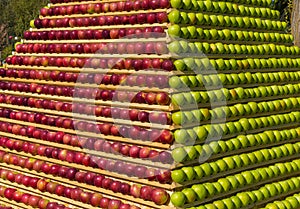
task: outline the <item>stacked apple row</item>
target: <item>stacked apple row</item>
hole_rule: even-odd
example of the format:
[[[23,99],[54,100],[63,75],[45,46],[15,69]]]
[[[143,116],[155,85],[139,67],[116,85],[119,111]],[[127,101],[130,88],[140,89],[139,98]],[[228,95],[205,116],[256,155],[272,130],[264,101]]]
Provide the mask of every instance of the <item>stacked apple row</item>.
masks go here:
[[[265,131],[260,133],[244,135],[240,135],[234,138],[231,138],[226,140],[212,141],[202,145],[188,146],[175,148],[173,151],[173,156],[179,156],[175,158],[175,160],[182,163],[188,162],[194,160],[198,158],[202,159],[206,156],[210,156],[215,162],[219,167],[223,167],[230,168],[226,164],[222,158],[230,156],[238,153],[242,153],[246,150],[252,150],[259,149],[263,147],[267,148],[272,146],[277,145],[293,142],[299,140],[299,128],[292,128],[294,129],[274,130]],[[182,184],[189,181],[194,180],[189,178],[184,169],[180,169],[172,171],[172,177],[173,181],[177,183]],[[203,169],[208,166],[208,164],[204,164],[194,168],[197,173],[198,177],[194,177],[195,179],[205,177],[212,177],[206,174],[202,172],[200,168],[204,171]],[[212,163],[212,168],[216,164]]]
[[[64,96],[66,101],[67,100],[74,97],[79,98],[85,98],[90,100],[92,99],[103,102],[110,101],[117,101],[121,102],[125,104],[131,103],[135,103],[151,105],[155,105],[159,104],[165,106],[170,105],[170,100],[169,95],[163,92],[159,93],[151,92],[136,92],[136,90],[123,91],[112,89],[114,90],[100,90],[96,87],[92,87],[88,88],[87,86],[81,87],[76,88],[76,85],[72,87],[62,87],[54,85],[46,85],[33,83],[27,84],[31,82],[30,80],[26,82],[18,81],[13,83],[9,82],[0,82],[0,89],[13,91],[20,92],[29,92],[37,94],[51,95],[58,96]],[[92,101],[86,101],[87,103]]]
[[[122,69],[131,70],[135,70],[140,71],[138,70],[166,71],[170,71],[174,69],[174,66],[172,61],[168,59],[150,58],[140,59],[126,58],[128,59],[110,58],[81,58],[60,57],[36,56],[14,56],[6,58],[7,64],[14,66],[8,66],[11,68],[20,68],[20,66],[25,65],[22,67],[38,67],[42,66],[45,67],[52,66],[61,67],[84,68],[100,69],[105,70]],[[38,53],[34,55],[39,55]]]
[[[1,184],[0,189],[0,196],[5,198],[9,200],[12,200],[18,203],[22,203],[23,205],[21,206],[26,206],[30,208],[49,209],[55,209],[53,208],[62,209],[69,209],[69,207],[65,206],[65,205],[54,202],[50,202],[49,200],[42,197],[41,196],[33,195],[29,193],[23,192],[12,187],[2,186]],[[10,207],[1,207],[4,208],[12,208]]]
[[[88,197],[96,196],[100,202],[103,196],[103,201],[107,204],[110,202],[121,204],[123,201],[116,200],[117,197],[119,199],[120,195],[124,195],[124,198],[134,202],[139,201],[153,201],[158,205],[163,205],[169,202],[169,194],[162,189],[149,186],[143,186],[122,180],[109,177],[101,174],[101,173],[93,171],[85,167],[77,166],[73,163],[67,164],[70,166],[61,166],[59,161],[53,161],[54,163],[46,158],[38,157],[30,158],[33,156],[22,153],[18,154],[13,151],[7,152],[7,150],[2,148],[1,151],[1,160],[10,170],[12,167],[16,170],[23,171],[25,176],[16,176],[17,174],[12,172],[9,175],[7,171],[0,175],[5,179],[21,184],[27,187],[37,188],[38,181],[37,177],[26,177],[26,173],[30,172],[30,174],[34,173],[34,175],[43,176],[47,179],[55,179],[55,181],[63,182],[63,186],[59,186],[58,182],[51,184],[51,188],[49,188],[48,192],[55,193],[59,196],[64,196],[69,199],[70,192],[75,189],[66,189],[68,184],[75,185],[77,186],[76,191],[80,193],[82,192],[81,188],[96,192],[95,195],[89,193]],[[132,208],[137,208],[137,206],[131,202]],[[90,199],[81,202],[85,203],[89,202],[91,204]],[[81,201],[79,199],[71,197],[73,200]],[[156,207],[149,202],[148,202],[152,207]],[[40,144],[39,147],[47,148],[41,145]],[[134,173],[133,169],[130,173]],[[80,167],[85,169],[80,170]],[[137,170],[136,172],[141,172]]]
[[[134,43],[126,43],[122,42],[118,43],[102,43],[94,44],[96,43],[82,44],[69,44],[65,43],[59,44],[33,44],[32,47],[32,51],[35,53],[76,53],[80,54],[85,53],[92,53],[115,54],[159,54],[157,55],[167,54],[168,52],[167,46],[165,42],[150,42],[146,43],[138,41]],[[27,49],[32,46],[27,44],[17,44],[16,47],[16,53],[30,53],[31,49]]]
[[[134,74],[105,74],[96,72],[94,73],[90,73],[66,72],[62,72],[55,70],[51,71],[49,70],[31,69],[18,69],[10,68],[6,70],[0,68],[0,73],[1,77],[20,78],[53,81],[65,82],[69,82],[69,84],[76,82],[79,84],[90,83],[88,84],[107,85],[111,85],[115,86],[119,85],[128,86],[134,86],[154,88],[165,88],[169,87],[169,81],[167,75],[154,75]]]
[[[7,105],[11,104],[13,108],[26,110],[31,111],[38,111],[39,113],[43,113],[57,115],[61,114],[67,117],[75,117],[75,116],[79,119],[90,121],[92,121],[87,118],[93,115],[96,116],[98,121],[112,121],[109,118],[126,120],[131,120],[133,125],[135,125],[134,121],[146,123],[158,124],[163,125],[171,125],[170,114],[166,112],[154,111],[149,112],[145,110],[122,108],[97,105],[98,106],[86,104],[65,102],[43,99],[37,99],[29,96],[27,97],[23,96],[7,95],[0,94],[0,102]],[[58,123],[55,122],[55,125],[59,127],[66,128],[74,127],[74,122],[70,119],[61,119],[57,118]],[[46,116],[41,123],[53,124],[53,118],[49,117],[46,121]],[[89,123],[83,123],[87,126]],[[72,116],[71,113],[76,113]],[[121,120],[118,122],[122,124]],[[147,124],[143,126],[147,127]],[[145,133],[142,135],[146,136]],[[19,106],[19,108],[15,107]]]
[[[211,201],[215,200],[218,195],[226,193],[229,194],[235,190],[238,190],[239,188],[253,186],[254,183],[256,185],[254,186],[263,185],[268,182],[273,181],[273,179],[280,178],[284,179],[289,176],[297,176],[299,173],[299,159],[289,162],[277,163],[268,167],[261,167],[256,169],[244,171],[233,175],[228,175],[224,178],[220,178],[216,181],[199,184],[195,184],[190,187],[185,187],[182,191],[173,193],[171,197],[171,200],[174,205],[178,207],[182,207],[186,204],[200,205],[199,204],[207,199]],[[267,158],[266,160],[272,159],[272,157],[266,157],[271,155],[267,150],[260,150],[253,153],[257,159],[254,161],[259,163]],[[234,163],[236,164],[240,163],[239,167],[245,166],[244,162],[241,159],[239,162],[235,161]],[[217,167],[217,169],[225,170],[226,168]],[[300,145],[294,144],[297,148],[298,151]],[[290,144],[288,144],[290,148],[294,149],[294,147]],[[276,195],[281,193],[277,192]],[[266,152],[267,156],[264,155]],[[216,167],[210,168],[215,169]],[[294,153],[296,151],[291,151]]]
[[[288,209],[286,208],[297,209],[299,206],[299,200],[300,196],[299,194],[295,194],[295,195],[287,197],[286,199],[282,200],[278,200],[271,203],[269,203],[264,207],[260,209],[268,209],[277,208],[281,208]]]
[[[190,89],[204,87],[208,89],[215,87],[232,85],[247,84],[268,84],[289,82],[290,83],[299,81],[300,72],[260,72],[252,73],[248,72],[244,73],[219,74],[203,75],[184,75],[168,77],[167,75],[151,75],[147,76],[142,74],[138,75],[124,74],[117,74],[105,75],[97,73],[73,73],[43,70],[38,70],[6,69],[8,70],[0,69],[0,73],[1,77],[17,78],[26,79],[34,79],[42,81],[56,81],[58,86],[61,81],[67,86],[73,86],[76,81],[78,86],[85,83],[101,85],[109,85],[116,86],[121,85],[125,88],[126,87],[133,86],[153,88],[167,88],[164,90],[168,91],[167,87],[179,90],[186,88]],[[193,66],[193,60],[183,59],[188,66]],[[218,59],[215,64],[221,67],[224,63]],[[291,67],[297,67],[298,63],[294,63],[297,65]],[[159,104],[164,105],[160,101]]]
[[[260,73],[262,72],[252,73],[248,72],[236,74],[232,73],[233,74],[222,74],[200,75],[202,74],[194,75],[188,75],[172,76],[169,80],[169,87],[174,89],[178,89],[178,90],[186,88],[192,89],[196,87],[204,87],[207,89],[215,87],[231,85],[250,84],[259,84],[257,85],[277,83],[278,84],[286,81],[287,83],[298,82],[300,76],[300,72],[285,72],[276,72]],[[189,63],[189,66],[191,66],[192,63]]]
[[[168,152],[152,149],[148,147],[143,147],[143,148],[128,144],[116,142],[111,142],[95,138],[79,137],[78,138],[69,134],[64,134],[61,132],[47,132],[47,134],[43,133],[42,129],[35,129],[29,126],[27,127],[23,127],[19,125],[13,125],[10,131],[5,129],[3,123],[1,122],[2,127],[0,129],[5,132],[10,132],[17,135],[21,135],[54,142],[71,145],[74,147],[79,147],[108,153],[121,154],[129,157],[146,159],[158,162],[167,163],[171,163],[172,161]],[[91,128],[93,124],[85,121],[73,120],[69,118],[57,117],[47,115],[40,113],[16,111],[9,109],[1,109],[0,107],[1,118],[8,118],[13,120],[17,123],[21,121],[52,126],[81,131],[96,132],[93,130],[98,128],[96,127]],[[106,124],[97,125],[102,132],[110,130],[114,136],[114,132],[118,132],[118,130],[114,130],[114,127]],[[132,128],[127,135],[133,139],[140,139],[135,135],[143,131]],[[165,133],[161,133],[161,139],[164,136],[173,137]],[[124,129],[124,127],[120,127],[120,131]],[[76,140],[77,144],[74,141]],[[119,132],[118,136],[120,136]]]
[[[276,198],[277,196],[294,194],[299,192],[299,177],[293,177],[286,180],[282,180],[277,182],[267,184],[257,189],[245,192],[240,192],[235,195],[225,199],[217,200],[212,203],[206,204],[195,208],[199,209],[222,208],[227,208],[225,207],[236,209],[249,206],[252,204],[261,204],[270,198]]]
[[[106,208],[104,207],[111,208],[140,208],[136,206],[129,207],[131,206],[126,203],[122,203],[122,201],[115,199],[110,199],[106,197],[99,193],[90,192],[74,187],[66,186],[62,184],[48,179],[44,179],[39,177],[33,177],[17,172],[1,168],[0,173],[1,179],[5,180],[25,186],[30,188],[30,187],[41,192],[48,192],[55,195],[63,196],[67,198],[97,207]],[[32,200],[30,205],[34,208],[38,206],[39,209],[47,208],[50,203],[45,200],[38,204],[33,204],[33,202],[37,202],[41,201],[39,200],[34,201]],[[21,202],[22,196],[15,194],[12,199],[17,202]],[[4,197],[8,198],[7,195]],[[151,195],[151,192],[148,193]]]
[[[264,31],[268,30],[269,31],[283,31],[287,28],[287,23],[279,21],[280,20],[264,19],[259,18],[244,16],[236,16],[220,14],[209,14],[201,13],[197,11],[188,12],[174,9],[168,14],[168,18],[171,24],[182,24],[202,26],[214,26],[230,28],[241,28],[246,29],[244,28],[255,30]]]
[[[247,42],[251,41],[262,42],[273,42],[291,44],[293,40],[293,35],[289,34],[270,32],[256,32],[244,30],[216,29],[207,29],[199,27],[193,26],[182,26],[175,24],[168,27],[168,32],[169,36],[173,38],[196,39],[201,39],[213,41],[219,40],[222,41],[237,41],[242,42],[247,41]]]
[[[226,44],[219,42],[215,43],[201,42],[189,42],[184,40],[176,41],[171,42],[168,46],[169,51],[175,55],[179,56],[179,57],[189,53],[193,56],[197,58],[201,58],[204,56],[203,53],[208,56],[212,54],[228,54],[232,55],[237,54],[249,55],[251,59],[251,55],[259,55],[263,56],[278,55],[300,55],[300,49],[295,46],[290,46],[270,44],[254,45],[230,44]]]
[[[272,129],[273,126],[277,128],[284,126],[292,125],[296,125],[299,121],[299,112],[293,112],[285,114],[275,114],[271,116],[266,116],[254,118],[242,118],[236,121],[225,122],[226,120],[224,117],[223,120],[218,120],[219,124],[209,124],[197,126],[193,128],[181,129],[174,131],[174,140],[179,143],[183,144],[187,143],[204,142],[204,140],[214,140],[223,138],[228,137],[233,137],[243,133],[251,133],[265,130],[266,129]],[[252,121],[251,125],[249,121]]]
[[[33,26],[38,29],[43,28],[69,28],[80,27],[99,26],[122,25],[130,24],[131,25],[138,24],[142,24],[165,23],[169,20],[166,12],[153,12],[152,15],[148,15],[149,11],[143,11],[146,13],[140,12],[136,15],[116,16],[113,15],[113,12],[111,16],[106,15],[97,17],[80,17],[72,18],[72,16],[65,18],[49,18],[35,19]]]
[[[218,73],[222,73],[222,71],[229,71],[227,72],[236,71],[240,71],[245,73],[245,69],[247,72],[260,70],[264,72],[268,72],[268,69],[272,69],[272,71],[280,71],[284,68],[297,68],[300,64],[300,59],[298,58],[295,59],[291,58],[277,58],[261,59],[257,58],[237,59],[228,59],[218,58],[220,59],[195,58],[185,57],[187,58],[179,59],[175,60],[173,64],[176,70],[181,71],[194,71],[195,73],[208,74],[214,74],[216,70]],[[288,71],[289,69],[285,69]]]
[[[25,31],[23,36],[27,40],[44,40],[42,41],[51,40],[68,40],[89,39],[97,39],[95,40],[104,39],[115,39],[122,38],[126,36],[126,38],[135,38],[139,37],[144,38],[155,37],[153,38],[161,37],[165,36],[165,32],[163,26],[151,26],[149,27],[145,27],[125,28],[113,29],[115,28],[109,29],[86,29],[62,30],[58,29],[48,30],[39,30]]]
[[[74,4],[66,5],[62,6],[50,5],[50,7],[45,7],[40,10],[40,14],[44,17],[49,16],[61,16],[79,14],[89,14],[115,12],[121,12],[125,11],[129,12],[131,11],[146,10],[152,9],[169,8],[170,6],[169,0],[161,0],[163,1],[153,0],[150,1],[146,0],[142,1],[136,0],[138,1],[127,1],[105,2],[94,2],[84,3],[84,2],[80,4],[77,0],[78,4]]]
[[[274,100],[265,102],[251,102],[244,104],[239,103],[231,106],[224,106],[211,109],[205,108],[200,109],[176,112],[172,114],[172,122],[177,125],[180,125],[185,127],[189,124],[200,124],[206,121],[215,122],[223,120],[221,119],[228,121],[232,121],[232,119],[251,117],[257,116],[261,116],[271,111],[275,113],[279,113],[296,110],[300,107],[300,98],[291,98],[293,97],[281,100]]]
[[[172,8],[187,10],[207,12],[222,13],[239,15],[246,16],[251,16],[256,17],[265,18],[280,19],[280,11],[270,9],[271,4],[267,4],[272,1],[247,1],[243,2],[239,1],[212,1],[194,0],[188,1],[172,0],[170,1]],[[254,5],[252,6],[246,6],[249,5]]]
[[[261,100],[262,98],[266,100],[271,100],[275,97],[282,96],[288,96],[288,95],[292,96],[299,93],[299,84],[286,84],[288,85],[283,85],[261,86],[253,88],[245,88],[239,87],[231,89],[221,88],[221,89],[205,91],[195,91],[179,93],[174,93],[171,99],[173,104],[181,108],[182,110],[193,107],[193,108],[197,108],[199,104],[205,105],[211,103],[215,105],[221,104],[225,102],[231,103],[236,102],[244,102],[251,99]]]

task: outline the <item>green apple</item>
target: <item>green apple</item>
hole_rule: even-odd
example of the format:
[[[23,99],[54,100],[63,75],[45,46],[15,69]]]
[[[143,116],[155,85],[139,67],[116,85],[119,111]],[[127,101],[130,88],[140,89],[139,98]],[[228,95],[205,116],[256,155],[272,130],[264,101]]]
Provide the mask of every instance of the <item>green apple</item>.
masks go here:
[[[258,190],[263,194],[264,198],[265,199],[266,199],[270,198],[270,194],[268,190],[264,187],[262,187]]]
[[[237,150],[241,148],[242,146],[240,139],[241,138],[234,138],[229,141],[226,141],[226,145],[228,143],[232,146],[231,144],[233,144],[234,148],[234,150]]]
[[[192,146],[185,146],[184,148],[187,154],[189,159],[188,160],[190,161],[195,160],[198,156],[196,149]]]
[[[204,163],[200,165],[201,169],[203,170],[205,175],[203,176],[208,176],[212,175],[213,171],[213,170],[209,163]]]
[[[177,207],[181,207],[186,203],[187,199],[184,193],[182,192],[176,192],[172,194],[171,197],[171,201],[173,205]]]
[[[252,170],[251,173],[253,175],[254,179],[255,182],[259,182],[262,178],[262,177],[258,170]]]
[[[255,195],[255,196],[257,200],[257,202],[261,201],[265,198],[264,197],[263,193],[259,190],[255,190],[251,192]]]
[[[212,203],[207,204],[205,205],[205,209],[217,209],[217,207]]]
[[[189,24],[189,18],[187,13],[185,12],[180,12],[180,15],[181,19],[180,23],[185,24]]]
[[[223,188],[219,182],[213,182],[212,184],[216,190],[217,194],[219,194],[223,192]]]
[[[245,171],[241,173],[244,178],[245,179],[247,184],[250,185],[248,184],[253,184],[255,181],[254,177],[250,171]]]
[[[186,69],[186,66],[183,60],[175,60],[177,61],[173,61],[175,62],[173,63],[176,69],[176,70],[183,71]]]
[[[266,171],[269,177],[269,178],[273,178],[275,174],[274,173],[271,168],[267,167],[269,168],[265,168]]]
[[[204,14],[202,13],[196,13],[197,25],[202,25],[205,21]]]
[[[208,193],[208,196],[211,197],[216,194],[217,190],[216,189],[213,185],[214,184],[208,183],[204,183],[203,185]]]
[[[243,163],[239,155],[234,155],[233,157],[232,155],[232,160],[235,162],[236,168],[241,168],[243,165]]]
[[[285,199],[291,204],[292,208],[296,208],[300,206],[300,202],[293,196],[291,196]]]
[[[194,169],[195,172],[197,176],[197,179],[201,179],[204,175],[204,173],[203,169],[199,166],[195,166]]]
[[[171,0],[170,3],[171,3],[171,7],[174,8],[178,9],[182,8],[183,4],[182,0]]]
[[[208,133],[206,129],[202,126],[197,127],[193,128],[194,132],[195,132],[199,141],[204,141],[208,135]]]
[[[249,192],[246,192],[249,196],[251,200],[251,202],[256,202],[257,199],[255,195],[252,191],[247,191]]]
[[[175,9],[173,10],[168,14],[168,18],[171,23],[177,24],[181,22],[181,15],[179,11]]]
[[[251,153],[249,153],[247,154],[251,162],[251,164],[254,164],[258,162],[256,157],[255,156],[253,152]]]
[[[172,151],[172,157],[176,163],[177,162],[180,163],[186,161],[186,160],[188,156],[184,148],[180,147],[178,148],[177,148],[173,150]]]
[[[193,185],[191,188],[194,190],[197,195],[199,201],[203,200],[208,196],[208,192],[204,186],[202,185],[204,184],[196,184],[198,185]]]
[[[177,183],[183,183],[186,179],[186,174],[182,171],[184,170],[178,169],[180,170],[173,170],[171,173],[172,180]]]
[[[221,209],[225,209],[226,207],[226,206],[223,201],[224,200],[217,200],[212,203],[214,204],[216,208]]]
[[[227,166],[229,170],[231,170],[235,168],[236,166],[234,160],[233,161],[232,157],[227,157],[223,158],[223,159]]]
[[[226,179],[230,182],[232,190],[233,189],[237,189],[240,185],[238,181],[235,176],[227,176]]]
[[[249,156],[248,154],[250,153],[246,154],[244,153],[240,155],[240,157],[242,161],[244,166],[246,166],[250,165],[250,161]]]
[[[181,37],[181,29],[179,25],[175,24],[173,25],[171,25],[168,29],[168,33],[170,36],[171,37],[176,37],[174,38],[178,37]]]
[[[277,189],[276,188],[273,184],[268,184],[265,186],[266,188],[269,192],[271,197],[273,197],[277,195],[278,193]]]
[[[221,173],[222,172],[223,172],[227,170],[228,168],[227,164],[226,163],[223,159],[220,159],[216,161],[216,163]]]
[[[197,200],[197,195],[193,189],[189,188],[186,188],[181,191],[185,196],[186,198],[186,202],[188,203],[192,203],[195,202],[196,198]]]
[[[287,181],[282,181],[278,182],[281,186],[283,190],[283,193],[288,193],[286,192],[290,191],[290,187]]]
[[[218,180],[218,181],[223,188],[224,192],[227,192],[231,190],[232,186],[230,182],[227,178],[222,178]]]
[[[231,196],[229,199],[232,201],[235,207],[232,207],[233,208],[241,208],[242,207],[242,203],[240,199],[236,196]],[[231,208],[231,207],[227,207],[230,208]]]
[[[182,167],[184,168],[180,168],[183,170],[187,177],[187,180],[190,181],[194,179],[196,175],[196,174],[193,168],[191,167]]]
[[[180,41],[175,41],[171,42],[168,46],[168,48],[171,53],[175,53],[178,54],[183,52],[183,50],[179,42]]]
[[[242,204],[243,207],[244,205],[244,207],[249,205],[251,202],[251,200],[249,196],[246,192],[242,192],[244,193],[238,193],[236,196],[241,200]]]
[[[254,152],[254,154],[258,162],[259,163],[264,161],[264,156],[261,151],[262,150],[258,150]]]

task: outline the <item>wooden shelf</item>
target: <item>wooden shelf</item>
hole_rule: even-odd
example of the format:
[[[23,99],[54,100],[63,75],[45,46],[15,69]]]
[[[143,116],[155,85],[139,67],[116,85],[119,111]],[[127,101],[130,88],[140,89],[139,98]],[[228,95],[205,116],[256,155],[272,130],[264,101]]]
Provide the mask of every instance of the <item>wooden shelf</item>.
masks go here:
[[[133,177],[129,177],[126,175],[111,172],[104,170],[99,169],[73,163],[64,162],[56,159],[44,157],[38,155],[34,156],[30,154],[22,152],[18,152],[1,147],[0,146],[0,150],[17,155],[23,157],[32,158],[37,160],[41,160],[47,162],[64,166],[76,168],[76,169],[88,172],[92,172],[96,174],[102,174],[102,175],[118,179],[125,181],[129,181],[132,183],[142,184],[164,189],[171,190],[172,190],[172,185],[166,184],[162,184],[158,182],[154,181],[149,181],[144,179],[140,179]]]
[[[15,171],[27,174],[33,176],[37,176],[41,178],[48,179],[52,180],[63,185],[70,185],[75,187],[82,188],[87,191],[91,192],[100,193],[107,197],[111,198],[115,198],[122,199],[123,203],[133,204],[131,203],[137,204],[141,204],[147,207],[148,205],[148,209],[153,208],[158,208],[156,209],[162,208],[160,207],[166,208],[166,206],[159,206],[150,201],[146,201],[142,199],[138,198],[135,198],[129,195],[125,195],[120,193],[115,193],[110,190],[105,189],[91,185],[85,184],[86,183],[81,183],[64,178],[59,177],[46,174],[39,172],[39,173],[33,170],[24,169],[13,165],[9,165],[2,163],[0,163],[1,165],[7,169],[12,169]]]

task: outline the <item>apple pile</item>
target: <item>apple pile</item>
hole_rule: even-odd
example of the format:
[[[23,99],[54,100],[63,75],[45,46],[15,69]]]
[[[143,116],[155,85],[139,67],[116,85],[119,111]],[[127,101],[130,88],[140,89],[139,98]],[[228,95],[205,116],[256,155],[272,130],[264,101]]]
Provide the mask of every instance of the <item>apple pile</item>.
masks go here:
[[[3,166],[0,170],[0,178],[9,184],[17,183],[39,194],[48,193],[54,200],[63,197],[87,208],[96,207],[111,209],[161,208],[216,209],[251,207],[253,206],[272,208],[277,203],[290,208],[298,208],[294,198],[284,199],[299,191],[299,159],[300,88],[299,83],[300,49],[293,45],[294,37],[286,32],[287,23],[280,20],[280,12],[274,8],[279,0],[236,0],[224,1],[202,0],[151,0],[95,1],[51,0],[50,4],[40,10],[40,16],[30,22],[31,28],[24,32],[24,40],[15,44],[15,53],[6,59],[7,65],[0,69],[0,162]],[[36,205],[39,201],[35,200],[33,206],[48,209],[65,207],[57,203],[43,202],[42,206]],[[3,193],[2,197],[9,201],[13,199]],[[22,196],[12,188],[11,193]],[[280,197],[282,201],[274,201]]]

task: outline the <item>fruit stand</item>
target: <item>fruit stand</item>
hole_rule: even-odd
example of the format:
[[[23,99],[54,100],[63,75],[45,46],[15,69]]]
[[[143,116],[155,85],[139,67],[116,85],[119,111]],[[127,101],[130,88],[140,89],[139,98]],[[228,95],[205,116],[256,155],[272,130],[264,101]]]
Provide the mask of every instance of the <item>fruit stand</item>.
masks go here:
[[[40,10],[40,16],[31,22],[31,28],[25,31],[22,41],[15,45],[15,51],[6,60],[7,65],[0,69],[0,208],[29,208],[52,209],[68,208],[141,209],[162,209],[183,208],[192,209],[289,208],[296,209],[300,207],[300,130],[299,126],[300,118],[300,49],[293,44],[293,36],[285,32],[288,25],[280,20],[280,12],[275,9],[275,0],[226,0],[222,1],[202,0],[51,0],[50,4]]]

